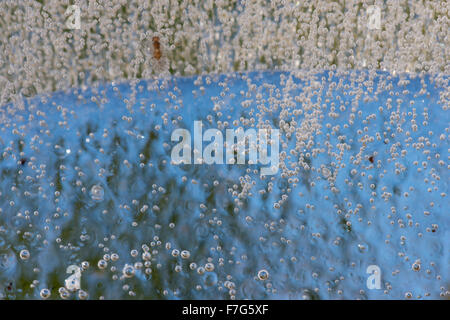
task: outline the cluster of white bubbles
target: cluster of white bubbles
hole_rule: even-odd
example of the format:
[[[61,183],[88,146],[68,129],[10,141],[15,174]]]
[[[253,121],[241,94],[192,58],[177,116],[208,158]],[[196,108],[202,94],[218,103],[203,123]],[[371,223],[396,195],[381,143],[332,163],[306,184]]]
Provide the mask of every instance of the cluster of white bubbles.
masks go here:
[[[449,5],[444,1],[372,1],[381,11],[380,29],[367,28],[367,1],[152,1],[74,1],[80,9],[80,30],[66,26],[68,0],[18,1],[8,0],[0,4],[0,299],[114,299],[127,297],[153,299],[233,299],[448,298],[450,281],[448,269],[449,220],[447,216],[449,167]],[[171,133],[178,128],[192,129],[194,121],[201,121],[206,129],[280,129],[279,171],[273,176],[262,176],[257,164],[209,165],[174,165],[171,161]],[[369,265],[380,266],[382,288],[373,290],[366,286]],[[81,287],[73,290],[64,286],[68,266],[76,266]],[[234,147],[236,151],[247,142],[239,140]]]

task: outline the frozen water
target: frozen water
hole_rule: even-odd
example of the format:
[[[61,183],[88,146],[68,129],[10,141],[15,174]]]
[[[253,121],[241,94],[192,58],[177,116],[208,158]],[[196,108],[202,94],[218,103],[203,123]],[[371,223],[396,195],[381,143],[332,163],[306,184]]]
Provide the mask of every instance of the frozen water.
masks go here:
[[[449,129],[449,34],[448,3],[444,1],[222,1],[76,1],[70,10],[68,1],[53,0],[23,1],[0,1],[0,299],[101,299],[105,298],[160,299],[267,299],[372,299],[449,298],[450,237],[448,211]],[[193,133],[194,121],[202,121],[205,130],[279,128],[281,135],[278,173],[272,176],[260,177],[261,164],[205,165],[173,165],[171,133],[180,127]],[[66,272],[69,266],[80,268],[76,276]],[[380,282],[366,271],[379,270]]]
[[[0,192],[1,285],[20,282],[30,284],[9,291],[3,288],[4,297],[29,298],[47,298],[49,288],[53,288],[50,297],[68,296],[66,292],[56,290],[64,284],[67,265],[91,265],[83,269],[81,280],[82,298],[157,298],[404,298],[407,291],[414,297],[438,297],[448,289],[449,218],[446,211],[448,187],[448,119],[441,93],[444,86],[426,76],[393,76],[387,73],[345,72],[341,74],[326,72],[304,80],[295,73],[277,72],[256,72],[227,75],[140,81],[134,85],[123,83],[70,93],[56,93],[44,104],[39,96],[25,101],[23,110],[17,111],[1,130]],[[194,120],[202,120],[207,128],[254,127],[269,123],[282,131],[280,171],[275,175],[262,180],[257,165],[173,165],[170,160],[171,134],[175,128],[192,128]],[[381,290],[368,290],[366,268],[377,264],[381,270]],[[96,95],[106,98],[100,105],[87,98]],[[29,252],[29,259],[18,259],[25,247]],[[54,152],[57,145],[71,154]]]

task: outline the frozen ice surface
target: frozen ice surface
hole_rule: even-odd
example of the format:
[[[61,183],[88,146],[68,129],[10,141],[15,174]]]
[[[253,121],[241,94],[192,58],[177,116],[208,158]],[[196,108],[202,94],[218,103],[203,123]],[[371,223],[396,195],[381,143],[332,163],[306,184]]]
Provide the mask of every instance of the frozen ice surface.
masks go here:
[[[82,266],[81,291],[70,296],[79,299],[117,298],[220,299],[327,299],[440,298],[448,296],[449,279],[448,140],[449,120],[447,108],[439,101],[448,84],[448,77],[440,85],[428,77],[376,73],[372,79],[368,74],[355,72],[340,75],[325,73],[300,79],[287,72],[255,72],[115,84],[32,98],[26,101],[24,109],[7,116],[0,129],[0,297],[5,298],[48,298],[70,297],[63,288],[68,265]],[[206,128],[224,129],[225,120],[233,128],[233,121],[246,128],[266,123],[282,131],[282,167],[275,176],[261,179],[257,165],[172,165],[170,159],[172,131],[178,128],[192,129],[194,120],[202,120]],[[381,289],[367,289],[367,269],[370,265],[378,265],[381,271]]]

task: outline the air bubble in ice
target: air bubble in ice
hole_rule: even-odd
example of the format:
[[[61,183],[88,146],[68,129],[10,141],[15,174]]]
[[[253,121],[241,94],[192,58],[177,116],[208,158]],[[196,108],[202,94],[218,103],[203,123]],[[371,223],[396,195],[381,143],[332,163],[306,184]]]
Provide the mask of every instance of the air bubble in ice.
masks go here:
[[[99,185],[93,185],[90,192],[91,194],[91,198],[95,201],[102,201],[104,197],[104,192],[103,188]]]
[[[269,272],[267,270],[263,269],[258,272],[258,279],[261,280],[267,280],[269,277]]]
[[[28,250],[24,249],[25,250],[21,250],[19,256],[20,254],[20,258],[23,260],[28,260],[30,256],[30,254]]]

